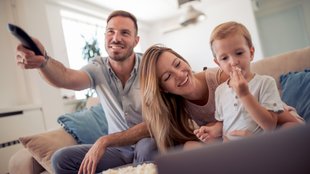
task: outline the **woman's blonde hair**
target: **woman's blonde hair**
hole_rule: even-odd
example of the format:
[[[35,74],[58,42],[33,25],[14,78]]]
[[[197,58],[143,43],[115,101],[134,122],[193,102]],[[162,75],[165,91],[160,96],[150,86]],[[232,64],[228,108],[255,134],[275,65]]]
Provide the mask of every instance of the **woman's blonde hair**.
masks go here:
[[[142,111],[143,117],[151,134],[154,138],[160,151],[165,152],[170,147],[185,143],[187,141],[193,140],[197,140],[196,136],[193,133],[192,125],[190,121],[190,117],[186,110],[185,103],[185,99],[181,96],[170,93],[164,92],[161,88],[160,81],[156,74],[156,64],[159,58],[163,52],[169,52],[175,55],[187,63],[187,61],[181,56],[171,49],[160,45],[154,45],[147,49],[143,56],[141,64],[140,73],[140,82],[142,97]]]
[[[227,38],[227,37],[235,34],[239,34],[243,36],[246,40],[248,45],[250,48],[254,46],[253,45],[250,33],[244,25],[240,23],[232,21],[228,22],[226,22],[221,24],[214,28],[214,29],[211,34],[210,40],[210,44],[213,56],[216,57],[212,45],[215,40],[219,40]]]

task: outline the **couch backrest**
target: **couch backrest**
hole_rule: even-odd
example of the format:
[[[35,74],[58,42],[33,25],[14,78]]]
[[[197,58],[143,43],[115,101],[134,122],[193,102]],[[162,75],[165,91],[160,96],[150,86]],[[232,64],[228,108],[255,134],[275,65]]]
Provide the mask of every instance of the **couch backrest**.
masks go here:
[[[279,90],[281,91],[281,89],[279,79],[280,75],[285,74],[289,72],[292,72],[301,71],[305,69],[310,69],[310,47],[305,47],[307,48],[304,48],[292,51],[278,55],[267,57],[258,61],[252,63],[251,66],[251,70],[259,74],[265,75],[269,75],[275,78],[276,79]]]

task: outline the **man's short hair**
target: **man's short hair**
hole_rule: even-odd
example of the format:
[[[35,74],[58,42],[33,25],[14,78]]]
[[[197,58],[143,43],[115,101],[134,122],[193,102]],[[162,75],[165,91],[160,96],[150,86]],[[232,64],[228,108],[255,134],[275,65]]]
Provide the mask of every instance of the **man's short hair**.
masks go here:
[[[114,17],[120,16],[125,17],[126,17],[130,18],[133,22],[136,30],[136,34],[138,34],[138,28],[137,21],[136,17],[132,14],[126,11],[121,10],[118,10],[114,11],[109,15],[107,19],[107,23]]]

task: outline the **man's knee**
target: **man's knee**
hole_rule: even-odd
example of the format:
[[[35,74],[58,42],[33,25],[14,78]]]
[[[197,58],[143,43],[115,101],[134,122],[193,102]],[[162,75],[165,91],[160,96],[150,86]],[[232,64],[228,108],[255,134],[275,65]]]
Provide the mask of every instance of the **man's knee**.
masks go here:
[[[60,148],[62,149],[57,149],[59,150],[55,151],[51,158],[51,163],[53,170],[56,170],[53,172],[57,173],[57,171],[60,167],[61,169],[61,164],[63,164],[63,162],[62,161],[67,159],[65,159],[67,156],[66,152],[67,153],[65,148]]]
[[[52,155],[51,161],[52,167],[54,171],[53,172],[57,174],[60,173],[77,173],[77,172],[82,161],[85,155],[89,148],[89,146],[86,146],[79,145],[75,146],[65,147],[58,150]]]
[[[157,152],[157,148],[155,140],[152,138],[146,138],[142,139],[136,144],[135,148],[134,163],[140,163],[146,161],[152,161]]]
[[[143,138],[145,139],[141,139],[137,144],[136,147],[138,152],[141,153],[147,153],[151,151],[157,150],[157,148],[155,140],[152,138]]]

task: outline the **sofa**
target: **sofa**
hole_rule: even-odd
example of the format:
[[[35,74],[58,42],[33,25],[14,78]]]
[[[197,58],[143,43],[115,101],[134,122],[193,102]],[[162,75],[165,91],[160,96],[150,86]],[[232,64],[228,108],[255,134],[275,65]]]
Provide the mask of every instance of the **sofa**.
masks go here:
[[[304,48],[261,59],[252,63],[251,68],[255,73],[269,75],[275,78],[280,92],[283,97],[286,91],[293,90],[293,92],[298,92],[298,94],[289,95],[288,100],[293,95],[294,98],[298,98],[297,104],[304,100],[299,97],[309,97],[304,101],[307,103],[301,103],[301,109],[306,108],[306,112],[310,111],[309,96],[310,83],[309,79],[310,63],[310,47]],[[58,129],[30,136],[20,137],[20,141],[25,148],[20,150],[11,157],[9,164],[9,170],[10,174],[17,174],[21,173],[26,174],[51,173],[50,158],[54,151],[60,148],[67,146],[78,144],[75,138],[64,129],[59,127]],[[285,86],[289,81],[291,75],[295,75],[297,72],[304,72],[308,74],[306,78],[303,75],[301,79],[300,77],[298,82],[293,81],[293,88],[291,85]],[[300,93],[305,87],[308,92]],[[290,102],[289,105],[298,106]],[[309,80],[305,82],[299,81],[301,80]],[[306,113],[308,120],[309,115]],[[307,86],[301,86],[299,85],[309,85]]]

